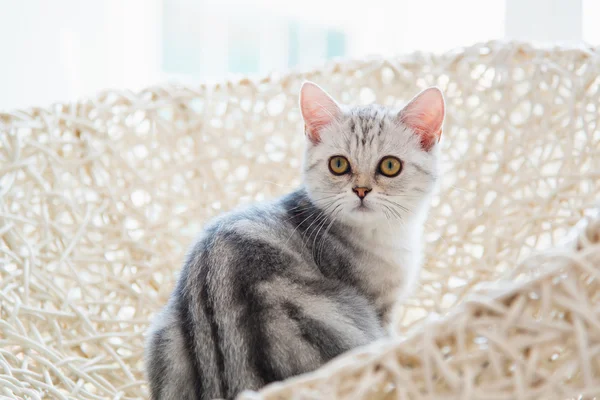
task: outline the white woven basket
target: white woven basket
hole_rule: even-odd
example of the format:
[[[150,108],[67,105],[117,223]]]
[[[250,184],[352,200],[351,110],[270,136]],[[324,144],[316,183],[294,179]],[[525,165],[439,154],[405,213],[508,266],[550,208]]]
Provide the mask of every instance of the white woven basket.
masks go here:
[[[107,92],[85,102],[0,114],[0,397],[67,399],[139,398],[148,396],[142,372],[143,336],[151,316],[166,302],[188,245],[207,219],[236,205],[284,194],[298,184],[303,142],[302,124],[297,105],[298,88],[305,78],[317,82],[343,102],[401,105],[420,89],[437,84],[446,94],[448,117],[443,136],[443,178],[427,226],[426,264],[419,291],[395,312],[397,336],[343,356],[315,372],[241,397],[272,399],[556,399],[600,397],[600,221],[577,228],[571,241],[559,248],[558,243],[598,200],[600,177],[600,53],[593,49],[573,48],[538,49],[528,45],[491,42],[441,55],[419,54],[393,59],[335,63],[316,71],[195,88],[173,86],[152,88],[139,93]]]

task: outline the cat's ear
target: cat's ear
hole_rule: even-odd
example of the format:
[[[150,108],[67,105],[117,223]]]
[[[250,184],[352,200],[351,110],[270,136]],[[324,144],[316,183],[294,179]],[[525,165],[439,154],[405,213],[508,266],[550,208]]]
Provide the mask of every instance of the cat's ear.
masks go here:
[[[422,146],[424,150],[428,151],[440,140],[442,132],[442,127],[445,115],[445,102],[441,91],[435,87],[430,87],[420,93],[415,97],[399,112],[398,117],[402,123],[409,127],[420,137]]]
[[[315,144],[319,142],[321,137],[321,132],[323,128],[331,123],[339,117],[341,113],[341,109],[334,99],[316,84],[307,81],[302,86],[300,93],[300,105],[301,111],[305,124],[305,131],[308,138]]]

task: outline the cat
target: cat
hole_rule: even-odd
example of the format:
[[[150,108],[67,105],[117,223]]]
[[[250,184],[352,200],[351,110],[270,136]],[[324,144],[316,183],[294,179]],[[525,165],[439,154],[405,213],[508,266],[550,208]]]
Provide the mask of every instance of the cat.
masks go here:
[[[445,113],[443,94],[436,87],[424,90],[398,112],[376,104],[358,107],[343,107],[315,83],[304,82],[300,95],[300,108],[305,124],[306,145],[302,187],[278,200],[225,214],[208,224],[188,255],[175,289],[168,303],[151,325],[146,346],[146,369],[152,399],[192,399],[233,398],[243,390],[256,390],[269,383],[313,370],[340,354],[383,337],[393,304],[416,286],[421,263],[423,225],[438,175],[439,144]]]

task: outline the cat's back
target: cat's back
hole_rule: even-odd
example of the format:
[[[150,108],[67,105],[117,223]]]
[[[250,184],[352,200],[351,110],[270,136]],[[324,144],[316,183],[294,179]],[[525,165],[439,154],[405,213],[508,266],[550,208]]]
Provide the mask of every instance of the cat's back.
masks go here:
[[[300,238],[301,232],[297,226],[297,218],[302,209],[309,207],[305,192],[301,189],[275,200],[233,210],[218,217],[208,223],[191,248],[184,266],[180,280],[190,281],[179,285],[198,286],[199,282],[210,285],[215,284],[223,289],[225,282],[232,293],[247,292],[242,286],[252,286],[258,283],[275,279],[280,275],[289,276],[301,272],[297,269],[315,268],[306,247]]]

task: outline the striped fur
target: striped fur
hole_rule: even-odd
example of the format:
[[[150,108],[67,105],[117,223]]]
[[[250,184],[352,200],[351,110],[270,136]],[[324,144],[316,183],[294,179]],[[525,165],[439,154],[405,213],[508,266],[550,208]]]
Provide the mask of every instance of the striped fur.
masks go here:
[[[154,322],[148,335],[146,366],[152,399],[193,399],[232,398],[244,389],[257,389],[268,383],[313,370],[339,354],[383,336],[392,303],[400,296],[405,296],[415,284],[420,263],[422,225],[437,173],[437,149],[423,150],[416,134],[399,121],[396,114],[385,108],[374,105],[344,110],[320,132],[319,143],[308,142],[304,170],[304,185],[296,191],[276,201],[223,215],[208,226],[190,251],[170,301]],[[383,156],[392,154],[403,160],[403,171],[397,178],[385,178],[377,175],[377,162]],[[354,173],[335,177],[328,170],[328,158],[337,154],[345,155],[350,161]],[[360,202],[351,189],[356,184],[367,185],[373,189],[364,202],[369,211],[356,211]]]

